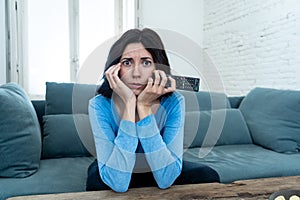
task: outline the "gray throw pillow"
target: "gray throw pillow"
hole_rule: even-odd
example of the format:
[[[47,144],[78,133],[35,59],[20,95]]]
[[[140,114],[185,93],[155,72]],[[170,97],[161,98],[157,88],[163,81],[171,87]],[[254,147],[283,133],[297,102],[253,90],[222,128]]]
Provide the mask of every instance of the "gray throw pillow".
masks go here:
[[[22,88],[13,82],[0,86],[0,152],[0,177],[19,178],[23,178],[31,175],[37,171],[39,167],[40,156],[41,152],[41,135],[40,126],[33,105]]]
[[[43,116],[43,144],[42,157],[45,158],[73,157],[84,156],[90,156],[89,149],[94,147],[93,140],[93,136],[90,125],[88,115],[86,114],[59,114],[55,115],[47,115]],[[86,149],[85,144],[87,147]]]
[[[241,113],[238,109],[219,109],[221,110],[187,112],[185,116],[184,141],[184,148],[204,147],[208,147],[224,145],[245,144],[251,144],[252,140],[248,129],[245,121]]]
[[[240,109],[243,114],[248,126],[253,139],[253,142],[266,148],[282,153],[295,153],[300,152],[300,91],[284,90],[265,88],[256,88],[248,93],[241,103]]]

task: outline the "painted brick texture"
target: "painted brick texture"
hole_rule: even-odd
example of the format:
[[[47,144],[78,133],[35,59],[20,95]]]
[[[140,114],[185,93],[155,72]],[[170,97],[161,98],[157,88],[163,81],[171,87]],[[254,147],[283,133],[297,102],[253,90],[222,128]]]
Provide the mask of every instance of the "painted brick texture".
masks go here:
[[[204,0],[204,22],[203,45],[220,76],[216,76],[215,70],[206,69],[205,73],[205,79],[213,83],[218,83],[222,82],[223,86],[217,85],[211,88],[218,88],[226,92],[229,96],[245,95],[255,87],[267,87],[285,89],[300,90],[300,0]]]

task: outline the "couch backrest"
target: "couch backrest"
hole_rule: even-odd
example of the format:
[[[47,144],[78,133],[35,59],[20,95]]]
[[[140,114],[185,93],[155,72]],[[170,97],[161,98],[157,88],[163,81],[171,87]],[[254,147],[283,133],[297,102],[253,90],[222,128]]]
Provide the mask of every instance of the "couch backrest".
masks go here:
[[[286,90],[266,88],[255,88],[246,95],[240,106],[240,109],[244,116],[252,136],[254,143],[255,143],[269,149],[282,153],[300,153],[300,91]]]
[[[47,82],[46,85],[46,98],[45,113],[46,115],[61,114],[88,114],[88,103],[89,99],[95,96],[96,89],[96,85],[82,84],[67,83],[63,83]]]
[[[239,108],[239,107],[241,103],[244,98],[244,96],[229,96],[228,99],[230,103],[232,109],[233,108]]]
[[[46,99],[43,101],[32,101],[37,113],[41,126],[43,137],[43,158],[95,155],[95,151],[93,137],[88,117],[88,102],[96,93],[96,85],[79,84],[69,83],[62,83],[46,82]],[[238,111],[232,111],[231,105],[238,106],[241,100],[241,97],[229,98],[223,93],[208,92],[202,91],[197,93],[186,91],[178,91],[185,96],[186,107],[185,138],[184,144],[185,148],[192,147],[198,147],[210,145],[222,145],[236,143],[242,143],[251,142],[247,133],[248,129],[244,127],[243,119]],[[68,151],[61,146],[59,146],[56,140],[62,140],[60,133],[64,135],[64,139],[63,146],[70,146]],[[229,124],[233,121],[231,120],[240,121],[239,126],[233,126]],[[245,137],[238,136],[239,133]]]
[[[239,109],[232,109],[222,109],[201,111],[187,112],[185,118],[184,141],[184,148],[189,148],[210,147],[224,145],[249,144],[253,144],[252,139],[249,131],[243,116]]]
[[[186,112],[195,111],[213,110],[229,108],[231,107],[230,103],[227,97],[224,93],[210,92],[203,91],[197,92],[183,91],[179,91],[185,98],[186,108]]]
[[[38,117],[41,124],[43,144],[42,153],[42,158],[74,157],[81,156],[88,156],[95,155],[95,150],[93,137],[88,116],[88,101],[95,95],[96,85],[79,84],[69,83],[64,83],[46,82],[46,97],[45,101],[32,101],[37,112]]]
[[[209,147],[219,145],[244,144],[251,144],[252,140],[248,129],[244,120],[243,116],[238,108],[241,101],[242,101],[243,97],[232,97],[228,98],[224,93],[206,92],[202,91],[197,93],[182,91],[180,92],[185,96],[186,104],[185,126],[184,131],[184,148]]]

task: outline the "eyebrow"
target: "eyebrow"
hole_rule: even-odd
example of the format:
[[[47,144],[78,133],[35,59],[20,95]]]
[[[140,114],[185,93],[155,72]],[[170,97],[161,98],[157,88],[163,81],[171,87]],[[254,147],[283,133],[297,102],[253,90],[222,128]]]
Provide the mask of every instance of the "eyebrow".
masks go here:
[[[134,59],[130,57],[125,57],[121,59],[121,61],[125,60],[129,60],[130,61]],[[154,60],[150,57],[141,57],[141,60],[148,60],[146,59]]]
[[[125,57],[123,58],[119,61],[128,60],[130,61],[133,60],[133,58],[129,58]]]
[[[147,59],[154,60],[150,57],[143,57],[140,59],[145,60]]]

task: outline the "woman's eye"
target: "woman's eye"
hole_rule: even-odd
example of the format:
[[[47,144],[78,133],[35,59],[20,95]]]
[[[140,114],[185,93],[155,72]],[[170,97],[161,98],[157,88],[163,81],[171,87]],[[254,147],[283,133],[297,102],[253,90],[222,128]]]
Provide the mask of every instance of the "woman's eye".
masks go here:
[[[145,60],[143,63],[144,66],[151,66],[152,62],[148,60]]]
[[[126,66],[130,66],[131,64],[132,63],[128,60],[124,60],[123,62],[122,60],[122,65]]]

